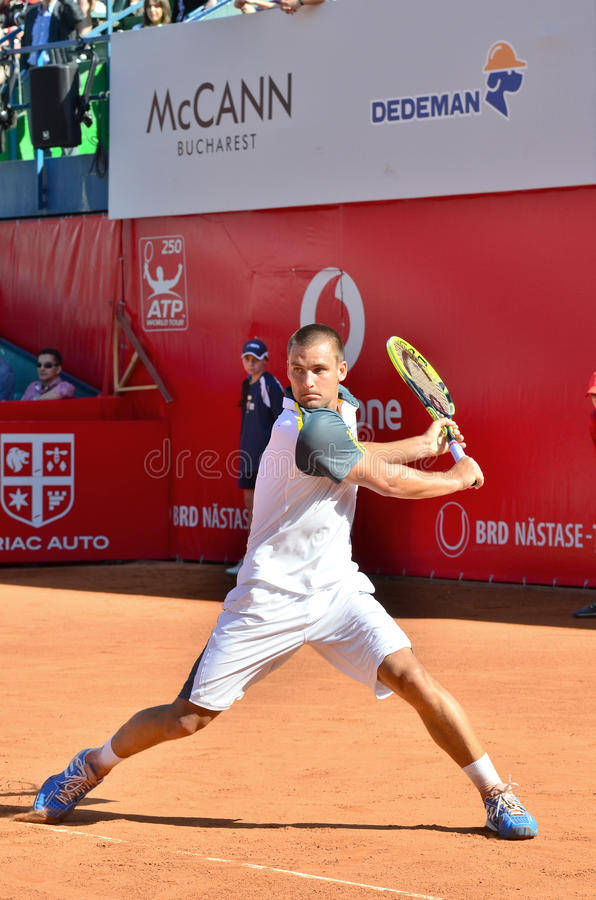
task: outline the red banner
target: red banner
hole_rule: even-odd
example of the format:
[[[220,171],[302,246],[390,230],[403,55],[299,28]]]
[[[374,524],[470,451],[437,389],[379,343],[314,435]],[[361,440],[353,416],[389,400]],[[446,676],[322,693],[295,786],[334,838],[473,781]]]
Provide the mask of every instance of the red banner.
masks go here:
[[[170,427],[147,449],[150,474],[148,492],[170,493],[170,554],[189,559],[222,560],[241,556],[246,538],[246,517],[236,481],[242,342],[260,336],[270,348],[270,370],[285,384],[285,346],[290,332],[315,318],[335,326],[346,342],[350,372],[346,384],[361,401],[361,436],[392,441],[424,430],[429,422],[425,412],[395,373],[383,349],[390,334],[402,335],[429,358],[450,387],[469,450],[486,472],[485,488],[434,501],[394,501],[361,490],[354,534],[355,556],[366,570],[429,576],[579,585],[596,583],[596,501],[594,457],[588,429],[590,407],[584,396],[587,379],[596,366],[594,347],[592,223],[596,193],[585,189],[157,219],[115,223],[100,218],[31,223],[27,247],[12,239],[22,224],[0,223],[0,263],[13,266],[8,285],[0,280],[3,306],[34,322],[35,348],[42,344],[44,297],[61,298],[59,322],[51,325],[52,342],[60,346],[70,371],[101,385],[110,335],[108,300],[123,296],[134,328],[175,400],[162,408]],[[68,247],[74,262],[67,283],[48,250],[48,245]],[[137,415],[156,416],[156,390],[128,400]],[[119,547],[116,557],[151,556],[150,547],[131,532],[126,553]],[[41,261],[48,261],[43,293],[35,296],[23,271],[40,271]],[[23,319],[4,331],[15,344],[26,331]],[[105,517],[119,520],[124,504],[115,498]],[[101,257],[87,248],[104,247]],[[104,471],[94,467],[95,484]]]
[[[92,421],[72,420],[28,421],[3,421],[0,442],[0,502],[2,510],[0,529],[0,563],[158,558],[168,557],[167,485],[153,479],[145,462],[152,449],[166,438],[168,431],[166,422]],[[72,401],[54,401],[43,406],[67,406]]]

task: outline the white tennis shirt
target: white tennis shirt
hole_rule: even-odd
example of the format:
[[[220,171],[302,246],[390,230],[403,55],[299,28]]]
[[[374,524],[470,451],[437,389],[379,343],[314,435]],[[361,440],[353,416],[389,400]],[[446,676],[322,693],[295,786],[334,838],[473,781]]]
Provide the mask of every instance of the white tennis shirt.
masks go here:
[[[373,593],[374,587],[352,559],[350,534],[355,509],[357,486],[342,481],[364,452],[356,437],[356,410],[359,403],[340,385],[338,410],[306,410],[289,397],[284,398],[282,412],[274,424],[270,441],[261,458],[255,490],[253,520],[246,553],[238,578],[238,586],[243,585],[249,590],[259,588],[279,593],[303,596],[321,592],[335,591],[345,583],[356,592]]]

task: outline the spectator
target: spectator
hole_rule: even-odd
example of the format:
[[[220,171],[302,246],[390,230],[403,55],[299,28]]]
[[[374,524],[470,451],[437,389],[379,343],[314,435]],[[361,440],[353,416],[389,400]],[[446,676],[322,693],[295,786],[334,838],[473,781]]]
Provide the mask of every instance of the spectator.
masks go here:
[[[0,354],[0,400],[11,400],[14,398],[15,382],[15,375],[13,369],[5,359]]]
[[[271,0],[246,0],[235,0],[234,5],[237,8],[244,14],[248,14],[255,13],[260,10],[270,9],[280,4]]]
[[[21,21],[20,15],[26,6],[25,2],[20,2],[20,0],[0,0],[0,40],[6,37],[20,27]],[[10,76],[10,62],[9,58],[5,57],[0,60],[0,89]],[[2,55],[1,50],[5,48],[10,50],[11,48],[18,49],[21,45],[20,38],[16,35],[11,41],[5,40],[0,47],[0,58]],[[6,97],[5,100],[11,100]]]
[[[1,89],[8,77],[9,67],[4,63],[0,61],[0,89]],[[5,36],[5,32],[1,24],[1,6],[0,8],[0,40]]]
[[[182,22],[188,15],[202,7],[204,11],[210,9],[217,5],[218,0],[177,0],[177,7],[176,22]]]
[[[84,17],[81,23],[81,27],[78,34],[82,37],[88,34],[100,21],[104,21],[107,16],[106,4],[100,0],[77,0]]]
[[[143,10],[143,27],[160,26],[170,24],[172,20],[171,9],[169,0],[145,0]]]
[[[255,485],[260,459],[269,441],[273,425],[282,410],[283,402],[283,390],[276,378],[266,371],[268,363],[268,351],[266,345],[257,338],[245,342],[242,349],[242,364],[248,377],[243,381],[241,399],[240,472],[237,485],[244,491],[244,502],[249,514],[249,530],[252,514]],[[242,558],[236,565],[226,570],[228,575],[237,575],[242,564]]]
[[[39,352],[37,360],[38,380],[30,383],[25,390],[21,400],[43,400],[72,398],[75,393],[75,386],[61,378],[62,366],[61,354],[54,348],[45,348]]]
[[[293,14],[299,10],[301,6],[310,5],[317,5],[325,1],[323,0],[235,0],[234,4],[236,8],[240,9],[242,13],[254,13],[260,10],[273,8],[274,6],[278,6],[285,12],[289,14]]]
[[[288,14],[295,14],[302,6],[313,5],[317,5],[325,1],[323,0],[279,0],[280,9]]]
[[[31,6],[25,16],[22,46],[35,46],[57,41],[64,41],[73,40],[82,33],[85,27],[83,11],[75,0],[41,0],[41,3]],[[66,62],[75,55],[74,49],[57,48],[48,52],[43,50],[43,62],[62,63]],[[22,65],[27,68],[38,64],[40,54],[34,51],[26,55]]]
[[[28,4],[22,0],[0,0],[0,29],[5,29],[5,31],[11,28],[20,26],[22,17]]]

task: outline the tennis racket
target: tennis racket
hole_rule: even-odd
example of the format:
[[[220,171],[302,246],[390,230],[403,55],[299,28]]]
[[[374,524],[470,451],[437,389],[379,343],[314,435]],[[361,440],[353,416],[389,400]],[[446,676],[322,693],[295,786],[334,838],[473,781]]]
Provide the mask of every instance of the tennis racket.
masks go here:
[[[455,411],[455,407],[447,388],[434,368],[415,348],[402,338],[394,336],[387,341],[387,351],[390,359],[402,378],[418,398],[434,420],[444,417],[453,418]],[[464,457],[465,453],[456,439],[450,426],[443,429],[447,438],[449,449],[455,461]]]

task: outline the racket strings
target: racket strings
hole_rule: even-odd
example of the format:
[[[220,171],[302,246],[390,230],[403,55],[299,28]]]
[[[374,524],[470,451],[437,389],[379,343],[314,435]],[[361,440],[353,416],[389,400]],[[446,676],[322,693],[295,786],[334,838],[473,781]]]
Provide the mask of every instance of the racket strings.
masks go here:
[[[417,360],[404,350],[402,347],[394,345],[394,350],[398,353],[403,366],[411,380],[415,383],[417,387],[427,398],[431,406],[442,416],[449,416],[451,412],[450,402],[441,388],[427,373]]]

